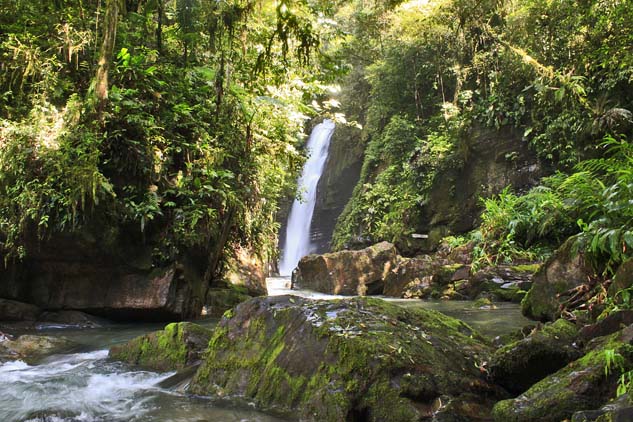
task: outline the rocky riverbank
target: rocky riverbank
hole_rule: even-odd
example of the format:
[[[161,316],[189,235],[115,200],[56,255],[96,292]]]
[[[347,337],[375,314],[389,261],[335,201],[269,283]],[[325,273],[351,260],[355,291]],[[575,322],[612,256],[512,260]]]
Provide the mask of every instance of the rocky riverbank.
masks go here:
[[[290,296],[251,299],[227,313],[212,334],[205,351],[200,353],[200,345],[179,342],[174,325],[143,338],[158,339],[168,336],[170,341],[153,341],[156,356],[165,356],[194,348],[202,359],[189,386],[189,392],[199,395],[242,397],[255,403],[261,409],[301,416],[302,420],[335,421],[535,421],[558,421],[571,418],[575,421],[596,421],[630,412],[628,401],[621,397],[615,401],[620,374],[633,368],[633,326],[604,322],[585,327],[563,320],[534,327],[491,342],[463,322],[433,311],[404,309],[378,299],[368,298],[316,301]],[[129,354],[141,353],[144,341],[135,340],[121,347]],[[120,347],[111,351],[112,358],[121,358]],[[180,362],[169,369],[183,368]],[[625,314],[618,321],[628,321]]]

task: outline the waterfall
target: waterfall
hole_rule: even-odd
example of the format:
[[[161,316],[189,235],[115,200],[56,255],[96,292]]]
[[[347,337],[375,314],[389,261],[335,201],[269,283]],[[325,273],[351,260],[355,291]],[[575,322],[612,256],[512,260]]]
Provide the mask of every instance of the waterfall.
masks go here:
[[[310,240],[310,227],[316,202],[317,185],[322,174],[328,154],[329,143],[335,127],[334,121],[326,119],[321,123],[315,126],[309,138],[307,146],[309,157],[303,169],[302,174],[298,181],[298,186],[302,191],[301,200],[295,199],[290,212],[286,229],[286,236],[282,258],[279,265],[279,271],[281,276],[289,276],[297,265],[302,257],[312,252],[312,246]]]

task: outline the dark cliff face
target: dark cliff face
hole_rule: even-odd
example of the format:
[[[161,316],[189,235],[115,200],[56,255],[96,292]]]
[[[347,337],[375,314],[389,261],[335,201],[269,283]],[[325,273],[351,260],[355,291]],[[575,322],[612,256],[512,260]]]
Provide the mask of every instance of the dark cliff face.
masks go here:
[[[504,188],[509,187],[516,192],[526,192],[551,171],[542,163],[517,131],[511,128],[491,129],[474,127],[467,135],[461,147],[452,158],[454,164],[440,168],[435,175],[426,200],[420,211],[420,217],[415,227],[416,232],[425,236],[420,239],[402,237],[395,242],[402,254],[411,255],[421,252],[429,252],[435,249],[442,238],[448,235],[468,232],[478,226],[483,208],[481,198],[488,198],[501,192]]]
[[[510,185],[514,191],[524,192],[536,185],[545,172],[543,166],[517,131],[510,128],[492,129],[474,128],[468,135],[461,153],[461,165],[439,171],[435,178],[429,194],[429,199],[424,208],[420,229],[425,231],[436,230],[454,233],[468,232],[477,225],[482,208],[481,199],[497,194]]]
[[[9,262],[7,267],[0,269],[0,297],[31,303],[48,310],[75,309],[118,320],[171,320],[197,317],[200,313],[208,286],[204,281],[205,257],[203,253],[183,251],[178,258],[170,262],[159,264],[152,262],[153,242],[132,236],[133,231],[122,231],[118,234],[114,231],[94,226],[73,234],[57,234],[44,241],[34,241],[29,253],[22,261]]]
[[[362,166],[364,151],[360,130],[349,126],[337,125],[331,140],[329,153],[324,172],[318,184],[317,197],[311,228],[311,240],[316,247],[315,253],[324,253],[330,251],[330,243],[337,219],[350,199],[354,188],[359,180]]]

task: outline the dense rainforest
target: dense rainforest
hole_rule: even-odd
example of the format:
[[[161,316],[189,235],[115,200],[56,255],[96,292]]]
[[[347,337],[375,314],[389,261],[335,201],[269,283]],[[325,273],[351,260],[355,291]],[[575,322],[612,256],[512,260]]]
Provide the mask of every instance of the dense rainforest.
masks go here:
[[[18,301],[38,306],[12,311],[16,320],[46,311],[79,310],[116,320],[159,321],[193,319],[210,309],[223,318],[212,332],[185,321],[110,349],[111,358],[159,371],[189,369],[186,393],[202,396],[245,397],[258,407],[313,421],[607,421],[633,413],[633,2],[623,0],[0,0],[0,291],[0,321]],[[338,295],[382,295],[396,298],[477,300],[477,309],[495,310],[497,301],[510,302],[538,324],[488,340],[462,321],[428,310],[414,310],[373,298],[314,301],[290,296],[246,298],[267,294],[266,277],[274,275],[279,256],[279,233],[293,199],[301,200],[304,188],[296,181],[309,155],[307,135],[324,117],[335,122],[327,185],[345,185],[351,196],[332,228],[331,253],[306,257],[292,275],[293,286]],[[0,372],[4,359],[2,342],[14,341],[0,331]]]
[[[1,6],[1,99],[0,243],[5,264],[26,259],[44,243],[63,233],[80,233],[79,237],[94,238],[111,250],[121,249],[121,243],[149,245],[149,266],[160,267],[187,253],[196,255],[198,271],[207,283],[219,277],[225,257],[240,247],[256,250],[262,260],[275,259],[277,223],[275,217],[279,198],[292,195],[301,158],[304,122],[313,115],[338,65],[322,51],[337,30],[324,16],[331,14],[329,3],[254,1],[112,1],[4,1]]]

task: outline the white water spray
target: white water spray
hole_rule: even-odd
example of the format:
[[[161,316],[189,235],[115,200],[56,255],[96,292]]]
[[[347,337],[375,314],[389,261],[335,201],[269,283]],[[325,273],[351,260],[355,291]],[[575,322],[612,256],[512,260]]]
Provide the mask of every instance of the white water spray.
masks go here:
[[[308,141],[307,147],[310,155],[303,169],[302,174],[298,182],[298,186],[305,191],[300,202],[295,198],[290,212],[286,232],[286,239],[282,258],[279,265],[279,271],[281,276],[289,276],[297,265],[300,259],[312,252],[312,246],[310,240],[310,227],[316,202],[317,185],[322,174],[328,154],[330,139],[335,128],[334,121],[326,119],[321,123],[315,126]]]

